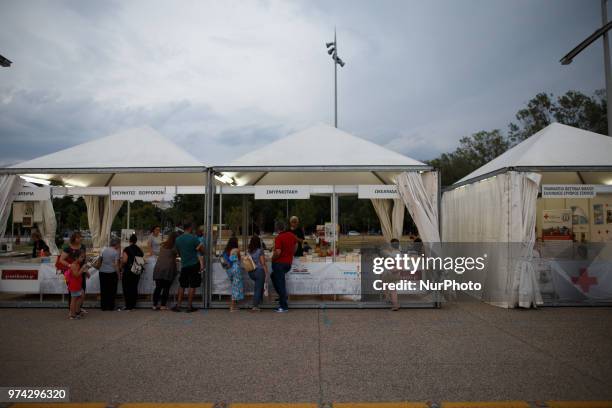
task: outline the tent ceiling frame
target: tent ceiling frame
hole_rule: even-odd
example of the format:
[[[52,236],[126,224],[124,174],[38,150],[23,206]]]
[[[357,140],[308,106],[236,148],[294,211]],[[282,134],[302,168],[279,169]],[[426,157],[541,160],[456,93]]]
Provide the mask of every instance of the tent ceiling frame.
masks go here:
[[[104,168],[100,167],[88,168],[4,168],[0,169],[0,174],[12,174],[16,175],[29,174],[42,174],[61,175],[84,174],[135,173],[206,173],[208,168],[197,166],[188,166],[184,167],[112,167]]]
[[[522,166],[501,168],[491,172],[460,182],[454,184],[443,189],[444,192],[453,190],[460,187],[478,182],[483,180],[509,171],[526,172],[606,172],[612,172],[612,166],[596,165],[598,166]]]
[[[389,171],[429,171],[433,170],[433,166],[423,165],[362,165],[358,166],[352,165],[339,165],[337,166],[213,166],[214,171],[221,172],[344,172],[351,171],[358,172]]]

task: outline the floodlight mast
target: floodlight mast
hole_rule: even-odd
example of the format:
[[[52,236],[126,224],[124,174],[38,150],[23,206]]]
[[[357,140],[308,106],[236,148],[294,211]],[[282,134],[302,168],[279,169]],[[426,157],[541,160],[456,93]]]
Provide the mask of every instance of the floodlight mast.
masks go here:
[[[345,64],[338,55],[337,39],[336,34],[336,29],[334,29],[334,41],[326,43],[326,47],[328,50],[328,54],[331,55],[334,62],[334,125],[337,129],[338,125],[337,99],[337,66],[343,67]]]
[[[596,40],[603,35],[604,61],[604,72],[606,88],[607,110],[608,135],[612,137],[612,84],[608,32],[612,27],[612,22],[608,22],[607,4],[607,0],[601,0],[602,23],[602,27],[598,29],[574,48],[560,60],[562,65],[569,65],[578,54],[579,54]]]

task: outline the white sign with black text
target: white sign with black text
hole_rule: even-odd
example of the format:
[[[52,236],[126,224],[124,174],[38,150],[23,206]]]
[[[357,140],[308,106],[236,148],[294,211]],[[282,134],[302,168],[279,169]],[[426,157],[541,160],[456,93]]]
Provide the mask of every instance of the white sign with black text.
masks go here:
[[[255,186],[255,199],[310,199],[310,186],[303,186],[279,185],[277,186]]]
[[[33,187],[29,186],[22,186],[20,190],[14,195],[14,201],[43,201],[51,199],[51,190],[50,186]]]
[[[136,200],[147,201],[166,201],[170,196],[174,195],[174,191],[167,191],[167,186],[143,186],[137,187],[131,186],[127,187],[121,186],[122,187],[116,186],[111,187],[111,200],[127,200],[132,201]]]
[[[399,194],[398,194],[396,185],[358,185],[358,199],[391,199],[400,198]]]
[[[595,187],[594,185],[580,184],[569,185],[553,184],[544,184],[542,187],[542,198],[592,198],[596,196]]]

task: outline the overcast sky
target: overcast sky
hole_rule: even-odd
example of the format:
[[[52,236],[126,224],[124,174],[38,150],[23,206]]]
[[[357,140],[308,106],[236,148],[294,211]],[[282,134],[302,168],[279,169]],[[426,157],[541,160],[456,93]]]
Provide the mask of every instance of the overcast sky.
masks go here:
[[[14,62],[10,68],[0,68],[0,165],[32,158],[133,126],[149,125],[184,146],[207,164],[222,163],[289,133],[320,122],[333,124],[333,65],[323,43],[332,39],[337,25],[339,52],[347,65],[339,71],[339,128],[423,161],[455,148],[460,137],[485,129],[506,128],[516,112],[537,92],[546,91],[559,95],[572,88],[590,94],[604,86],[601,40],[580,55],[570,66],[561,66],[558,59],[601,25],[600,0],[556,0],[246,1],[80,1],[41,1],[1,0],[0,5],[0,53]]]

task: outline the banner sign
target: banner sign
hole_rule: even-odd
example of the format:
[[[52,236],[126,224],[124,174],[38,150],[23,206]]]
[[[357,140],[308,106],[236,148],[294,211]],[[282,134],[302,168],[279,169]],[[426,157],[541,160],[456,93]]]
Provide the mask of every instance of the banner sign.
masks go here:
[[[39,270],[32,266],[26,265],[19,265],[11,264],[2,268],[0,275],[0,292],[13,293],[40,293],[40,277]],[[65,284],[64,282],[63,289],[65,293]]]
[[[286,287],[289,295],[344,295],[361,296],[361,279],[360,264],[345,262],[311,262],[305,263],[294,257],[294,261],[291,271],[286,274]],[[231,283],[226,272],[219,262],[213,264],[212,295],[231,295]],[[247,273],[243,270],[244,293],[248,295],[253,293],[253,281],[249,278]],[[273,285],[268,281],[268,288],[272,289]]]
[[[358,199],[393,199],[400,198],[396,185],[358,185]]]
[[[279,185],[277,186],[255,186],[255,199],[310,199],[310,186],[301,186]]]
[[[14,201],[43,201],[51,199],[51,190],[50,186],[33,187],[27,186],[22,186],[20,190],[14,195]]]
[[[553,272],[553,281],[556,295],[561,300],[566,300],[579,301],[585,298],[609,301],[612,301],[612,262],[608,261],[588,261],[563,260],[551,262],[551,268]]]
[[[147,201],[164,201],[167,196],[167,190],[166,186],[159,186],[133,187],[111,187],[111,200],[127,200],[132,201],[136,200]],[[173,195],[174,191],[170,191],[169,194]]]
[[[542,198],[592,198],[596,196],[595,187],[594,185],[571,185],[549,184],[543,184],[542,187]]]

